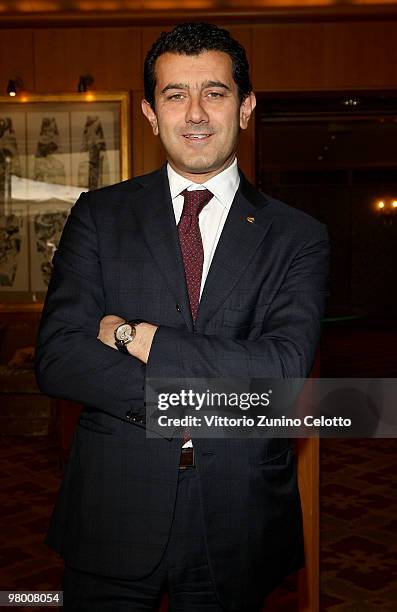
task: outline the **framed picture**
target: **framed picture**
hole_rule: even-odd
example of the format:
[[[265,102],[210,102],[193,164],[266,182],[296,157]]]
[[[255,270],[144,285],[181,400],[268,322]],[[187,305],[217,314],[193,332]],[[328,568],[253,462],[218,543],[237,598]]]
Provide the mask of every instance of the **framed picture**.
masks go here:
[[[130,157],[129,94],[88,92],[76,94],[44,95],[23,94],[14,98],[0,96],[0,302],[24,303],[41,302],[44,298],[51,273],[51,261],[65,223],[72,206],[82,192],[119,182],[130,177]]]

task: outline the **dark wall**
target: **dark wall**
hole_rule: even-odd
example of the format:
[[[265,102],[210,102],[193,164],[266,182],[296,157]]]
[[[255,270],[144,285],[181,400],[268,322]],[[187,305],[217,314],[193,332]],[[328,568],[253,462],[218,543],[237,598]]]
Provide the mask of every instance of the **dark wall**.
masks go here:
[[[321,91],[338,89],[397,88],[397,44],[397,12],[383,18],[380,12],[367,20],[357,7],[357,17],[344,18],[322,13],[320,9],[308,16],[306,22],[301,15],[296,23],[281,14],[261,23],[257,16],[249,23],[246,12],[243,19],[238,13],[222,20],[218,15],[211,20],[225,26],[245,45],[251,63],[254,88],[258,91]],[[2,23],[0,18],[0,91],[6,92],[7,80],[17,75],[22,78],[27,92],[48,93],[76,91],[79,75],[89,73],[95,77],[95,88],[99,91],[130,91],[132,96],[132,128],[133,170],[134,174],[150,171],[161,163],[163,156],[159,142],[152,136],[148,125],[143,123],[140,112],[140,102],[142,95],[142,62],[148,48],[161,31],[173,26],[162,24],[159,13],[154,21],[148,25],[137,26],[119,23],[110,27],[90,25],[86,22],[65,27],[60,19],[50,25],[38,21],[36,27],[27,27],[22,20],[18,28],[1,28]],[[254,177],[254,125],[242,137],[239,160],[248,176]]]

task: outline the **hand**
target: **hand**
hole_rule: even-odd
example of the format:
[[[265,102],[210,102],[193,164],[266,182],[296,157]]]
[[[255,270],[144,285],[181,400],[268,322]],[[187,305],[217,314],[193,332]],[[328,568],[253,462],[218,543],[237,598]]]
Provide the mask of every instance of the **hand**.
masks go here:
[[[136,334],[134,340],[127,345],[128,352],[133,356],[139,359],[146,364],[148,360],[153,339],[158,327],[149,323],[141,323],[136,326]]]
[[[139,359],[146,364],[149,358],[150,350],[154,335],[157,329],[157,326],[147,323],[142,323],[136,326],[136,335],[132,342],[127,345],[127,349],[131,355]],[[97,337],[100,341],[117,350],[115,343],[114,332],[118,325],[125,322],[125,319],[119,317],[114,315],[107,315],[101,319],[98,336]]]
[[[99,332],[97,337],[100,341],[109,346],[117,350],[117,348],[115,345],[115,339],[114,334],[115,330],[120,324],[125,322],[126,320],[114,315],[107,315],[101,319],[100,323]]]

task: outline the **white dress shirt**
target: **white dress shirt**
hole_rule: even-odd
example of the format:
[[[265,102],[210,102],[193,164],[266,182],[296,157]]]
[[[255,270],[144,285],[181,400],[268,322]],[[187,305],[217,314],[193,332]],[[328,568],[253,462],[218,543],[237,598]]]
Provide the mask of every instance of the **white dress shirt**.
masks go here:
[[[179,174],[167,163],[167,170],[170,189],[176,224],[178,224],[183,210],[184,198],[180,193],[185,190],[209,189],[214,196],[204,207],[199,216],[199,223],[203,246],[204,256],[200,295],[201,296],[212,260],[228,214],[240,182],[236,157],[230,166],[203,184],[197,184]],[[188,448],[193,446],[192,441],[188,440],[182,448]]]
[[[211,263],[230,208],[239,185],[240,179],[236,157],[230,166],[203,184],[197,184],[179,174],[167,163],[167,170],[176,224],[178,224],[182,213],[184,202],[184,198],[180,193],[185,190],[207,189],[212,192],[214,196],[203,209],[199,216],[199,223],[203,246],[204,256],[200,295],[201,296]]]

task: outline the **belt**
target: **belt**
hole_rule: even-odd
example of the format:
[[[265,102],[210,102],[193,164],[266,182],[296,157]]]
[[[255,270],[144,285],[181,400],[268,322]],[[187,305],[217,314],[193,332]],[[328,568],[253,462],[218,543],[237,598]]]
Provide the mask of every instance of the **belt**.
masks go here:
[[[181,451],[179,469],[185,469],[188,467],[195,467],[194,456],[194,450],[192,447],[188,448],[182,448]]]

